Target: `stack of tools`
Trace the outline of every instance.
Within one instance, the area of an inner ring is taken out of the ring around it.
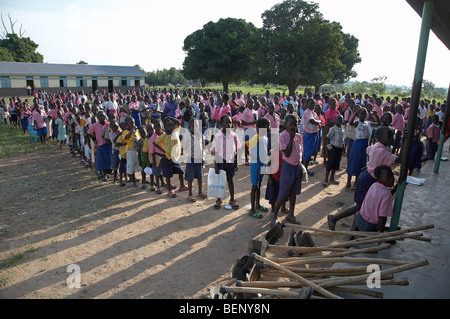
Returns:
[[[434,228],[433,224],[383,233],[375,232],[347,231],[333,231],[294,224],[283,224],[277,223],[266,235],[262,235],[258,240],[253,239],[249,241],[249,254],[239,259],[234,259],[231,269],[231,276],[237,279],[234,286],[215,287],[211,292],[212,298],[277,298],[318,299],[325,298],[342,299],[341,293],[362,295],[377,298],[383,298],[383,293],[373,289],[369,289],[368,283],[373,279],[377,279],[380,285],[392,285],[405,286],[409,284],[407,279],[393,279],[395,274],[427,265],[429,261],[425,259],[414,261],[397,260],[389,258],[360,257],[375,254],[399,244],[398,241],[408,239],[430,242],[429,238],[424,237],[421,231]],[[350,236],[348,240],[324,245],[316,246],[312,237],[318,238],[326,236],[344,236]],[[276,244],[284,235],[286,227],[291,230],[286,244]],[[379,268],[372,269],[373,264]]]

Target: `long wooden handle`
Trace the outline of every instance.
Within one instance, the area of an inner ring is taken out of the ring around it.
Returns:
[[[299,275],[298,275],[282,266],[274,262],[255,253],[252,253],[252,255],[255,259],[263,262],[290,275],[299,281],[310,287],[314,289],[314,291],[319,293],[325,297],[335,299],[342,299],[342,298],[330,292],[318,285],[306,279]]]

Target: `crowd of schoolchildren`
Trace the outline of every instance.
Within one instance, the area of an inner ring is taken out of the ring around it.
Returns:
[[[242,151],[244,163],[250,170],[250,216],[260,218],[270,210],[270,227],[275,225],[280,211],[285,214],[287,223],[300,223],[294,214],[296,198],[301,192],[301,183],[314,173],[308,168],[317,163],[318,154],[323,158],[324,170],[323,187],[340,184],[334,175],[346,164],[341,161],[346,153],[347,189],[354,190],[355,205],[335,215],[328,215],[328,225],[333,231],[338,220],[355,214],[353,230],[383,231],[386,219],[392,215],[393,194],[395,190],[392,165],[401,161],[403,141],[409,113],[409,99],[349,94],[308,93],[290,96],[278,93],[271,95],[269,91],[260,97],[238,91],[231,94],[208,90],[151,89],[138,88],[124,93],[100,91],[88,94],[82,92],[35,93],[32,103],[15,97],[0,100],[0,123],[9,123],[26,133],[32,126],[36,131],[41,143],[46,144],[49,139],[57,141],[60,148],[67,148],[88,169],[95,169],[99,179],[106,181],[110,178],[121,186],[132,185],[137,188],[140,180],[143,189],[147,188],[161,195],[165,190],[170,198],[177,197],[179,192],[186,191],[188,200],[192,202],[207,198],[203,184],[206,154],[212,154],[214,173],[225,171],[230,199],[224,208],[239,209],[235,196],[233,178],[239,167],[238,154]],[[435,157],[446,105],[421,99],[419,107],[410,160],[409,173],[421,168],[421,163]],[[267,182],[265,197],[272,207],[268,208],[260,204],[262,182]],[[216,198],[214,209],[220,209],[224,198]],[[178,175],[179,187],[173,183],[173,176]],[[197,182],[197,196],[194,196],[193,181]],[[270,134],[277,131],[279,135]]]

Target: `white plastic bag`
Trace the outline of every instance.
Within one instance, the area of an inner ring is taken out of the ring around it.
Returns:
[[[216,175],[214,167],[209,169],[208,178],[208,186],[207,193],[208,197],[223,198],[225,197],[226,182],[226,172],[223,170],[219,170],[219,174],[217,174]]]

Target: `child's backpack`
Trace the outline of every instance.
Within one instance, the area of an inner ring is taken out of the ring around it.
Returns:
[[[192,106],[187,106],[185,111],[183,117],[184,122],[189,122],[192,117],[193,117],[194,111]]]

